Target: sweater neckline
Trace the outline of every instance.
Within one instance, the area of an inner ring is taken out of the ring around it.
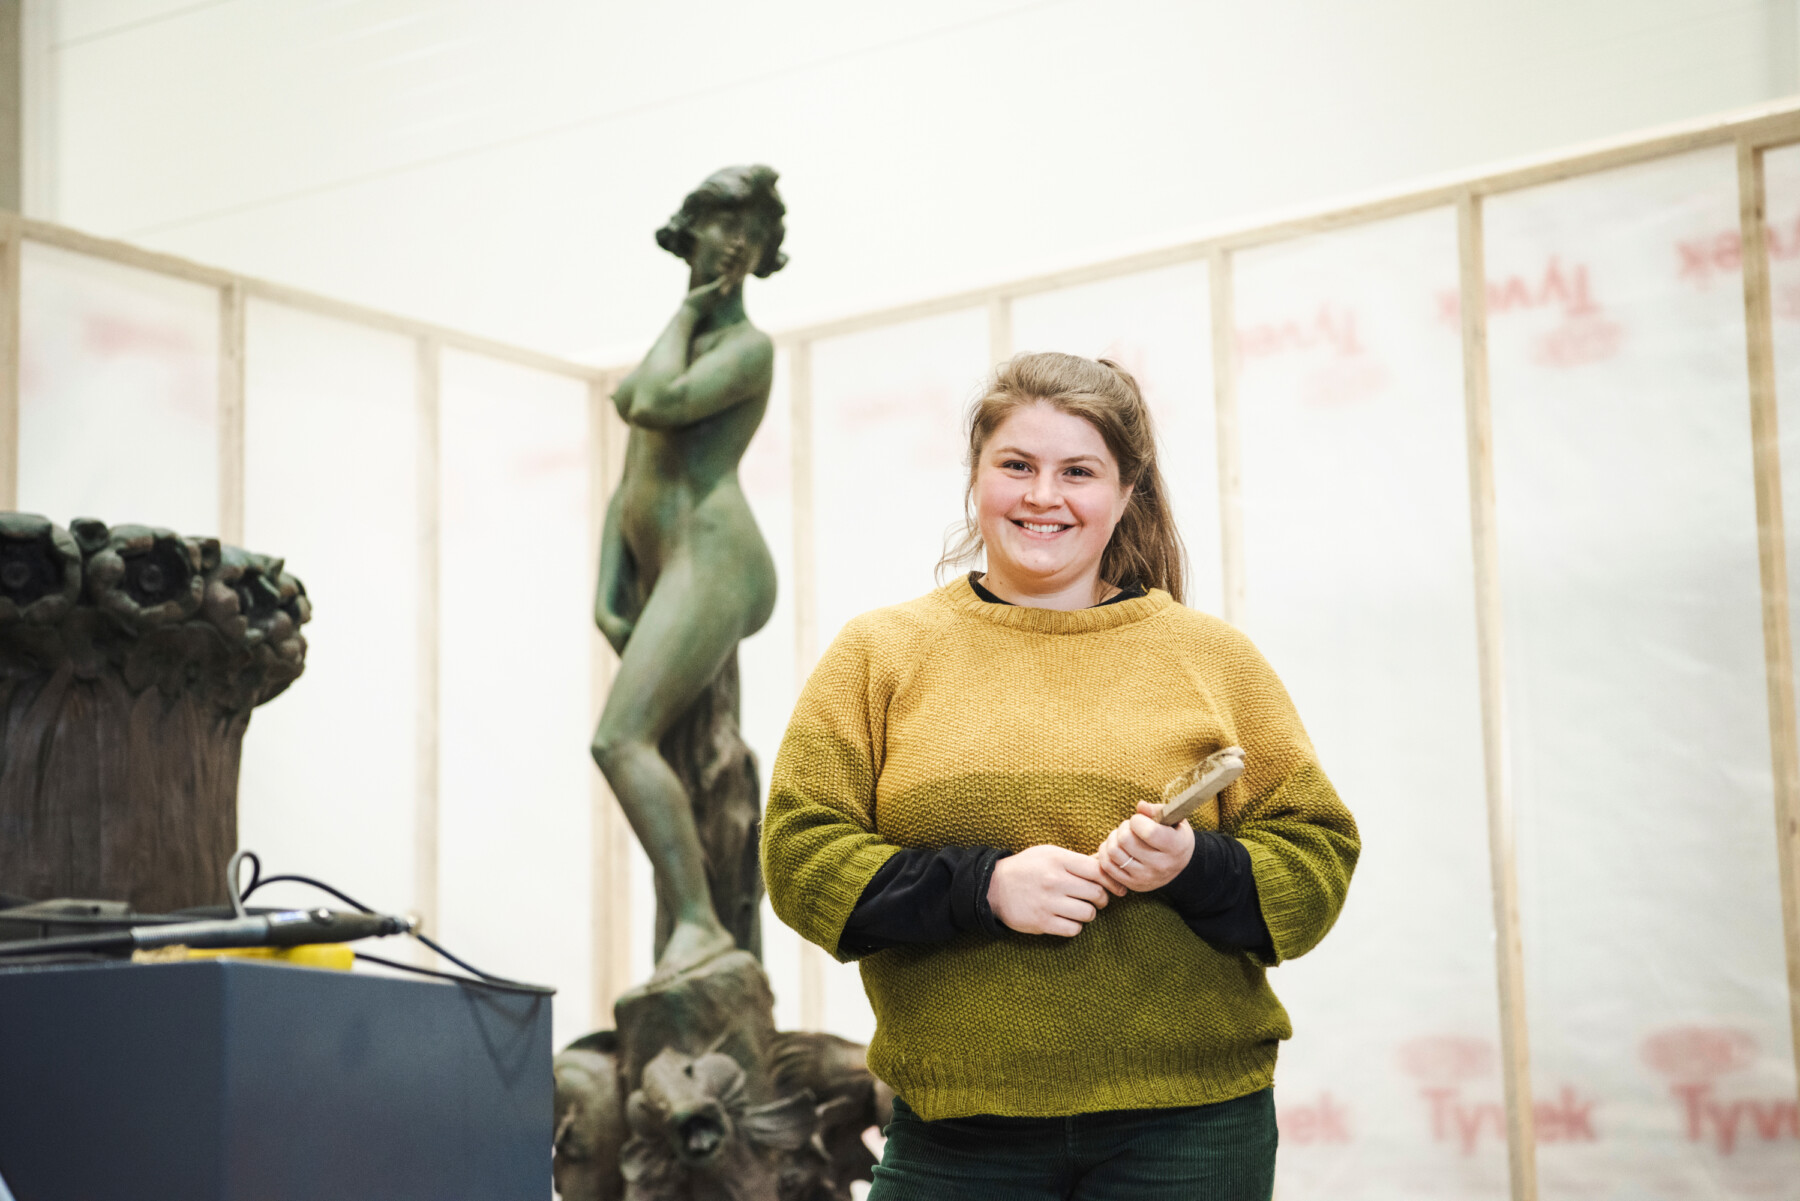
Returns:
[[[1055,635],[1089,633],[1118,628],[1159,614],[1175,604],[1169,594],[1161,589],[1152,589],[1144,596],[1111,604],[1071,611],[1055,610],[986,602],[975,593],[967,576],[960,577],[938,589],[936,595],[953,609],[993,624],[1023,631]]]
[[[965,574],[972,589],[982,601],[992,604],[1010,605],[1014,603],[1000,597],[984,586],[979,577],[983,574],[978,571],[971,571]],[[1122,589],[1098,604],[1088,607],[1092,608],[1120,603],[1146,595],[1148,591],[1139,584],[1133,583]]]

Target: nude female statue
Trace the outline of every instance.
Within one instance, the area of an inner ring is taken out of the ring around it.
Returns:
[[[733,949],[735,942],[715,913],[690,798],[658,747],[663,736],[716,677],[740,640],[759,630],[771,615],[776,591],[775,567],[738,484],[737,467],[768,406],[773,366],[773,344],[746,317],[741,287],[746,274],[766,277],[783,266],[784,206],[775,189],[776,171],[761,165],[721,169],[690,194],[656,240],[691,266],[686,297],[648,354],[612,397],[630,431],[622,480],[610,501],[603,529],[595,622],[622,658],[593,742],[592,753],[654,867],[659,902],[674,918],[653,979],[665,979]]]

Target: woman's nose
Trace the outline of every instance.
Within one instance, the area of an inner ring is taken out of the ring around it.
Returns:
[[[1041,473],[1035,478],[1027,495],[1033,505],[1040,508],[1053,508],[1060,504],[1060,493],[1056,478],[1051,473]]]

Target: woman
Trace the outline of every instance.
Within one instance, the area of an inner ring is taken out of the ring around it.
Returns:
[[[877,1022],[868,1064],[898,1095],[871,1201],[971,1198],[1268,1198],[1276,1140],[1271,1085],[1278,1043],[1292,1031],[1263,971],[1316,945],[1339,913],[1360,846],[1354,823],[1324,775],[1280,681],[1241,632],[1181,605],[1181,550],[1158,467],[1150,416],[1133,379],[1113,363],[1035,353],[1003,365],[971,413],[968,538],[946,561],[984,549],[987,567],[914,601],[855,618],[832,643],[803,692],[773,772],[762,850],[769,893],[781,918],[842,960],[858,959]],[[1220,796],[1218,830],[1159,826],[1147,815],[1166,783],[1218,748],[1244,747],[1247,772]]]
[[[607,509],[601,547],[595,621],[621,658],[594,740],[592,752],[654,867],[659,904],[674,917],[653,978],[664,979],[732,950],[736,943],[715,912],[690,798],[658,747],[663,736],[719,673],[740,640],[760,629],[772,612],[776,583],[773,564],[738,483],[737,467],[768,406],[774,352],[769,338],[748,322],[741,287],[747,273],[765,277],[783,266],[784,207],[775,190],[776,172],[763,165],[718,171],[689,196],[656,240],[690,265],[687,296],[644,360],[613,394],[618,414],[631,426],[622,480]]]

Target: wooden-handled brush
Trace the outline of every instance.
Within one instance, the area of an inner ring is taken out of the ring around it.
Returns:
[[[1171,826],[1187,818],[1202,806],[1213,800],[1222,790],[1241,776],[1245,768],[1244,751],[1233,745],[1215,752],[1190,769],[1169,782],[1163,792],[1163,799],[1155,819],[1161,824]]]

